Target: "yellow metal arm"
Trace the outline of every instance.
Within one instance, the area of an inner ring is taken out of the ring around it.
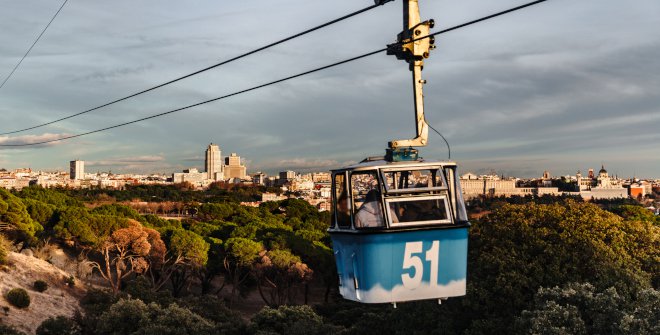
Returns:
[[[417,38],[429,35],[430,29],[434,24],[433,20],[421,22],[418,0],[403,0],[404,29],[398,36],[398,43],[394,44],[389,47],[388,54],[394,55],[398,58],[407,62],[412,73],[416,127],[416,137],[412,139],[396,140],[389,142],[389,148],[393,149],[407,147],[413,147],[426,146],[428,141],[428,126],[425,119],[424,112],[424,106],[423,85],[427,82],[421,78],[424,63],[424,59],[429,57],[430,50],[434,48],[434,41],[433,37],[425,38],[420,40],[414,41]]]

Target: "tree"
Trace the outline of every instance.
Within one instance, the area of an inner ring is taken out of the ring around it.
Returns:
[[[193,232],[181,229],[173,230],[169,243],[170,253],[173,258],[170,276],[173,288],[173,292],[174,296],[178,296],[191,275],[203,268],[207,264],[208,258],[209,244],[200,236]]]
[[[152,229],[142,227],[138,222],[132,221],[129,227],[117,230],[110,235],[101,245],[98,251],[100,252],[103,258],[103,263],[93,262],[93,266],[109,284],[113,292],[117,294],[121,287],[121,280],[134,273],[139,274],[145,273],[151,264],[158,264],[164,261],[166,250],[165,245],[161,239],[159,233]]]
[[[614,208],[613,212],[617,214],[627,220],[634,221],[642,221],[652,223],[656,223],[656,216],[649,210],[641,206],[631,205],[621,205],[621,206]]]
[[[228,204],[208,203],[201,205],[197,214],[197,218],[202,221],[223,220],[229,219],[234,213],[234,209],[232,205]]]
[[[127,206],[114,203],[116,204],[110,204],[97,207],[92,210],[92,214],[112,216],[126,218],[136,220],[134,221],[144,222],[145,220],[137,211]]]
[[[212,287],[212,280],[223,273],[224,269],[224,263],[225,253],[223,241],[219,239],[211,237],[208,237],[204,240],[209,244],[208,255],[208,260],[205,266],[200,268],[195,272],[201,284],[202,295],[209,293]],[[221,287],[217,290],[218,294],[224,287],[224,282]]]
[[[253,273],[253,267],[259,259],[261,251],[264,249],[262,244],[245,238],[238,237],[234,237],[227,240],[224,245],[225,252],[224,265],[225,270],[226,282],[231,283],[232,287],[230,302],[230,307],[233,302],[237,293],[246,288],[244,285]]]
[[[56,237],[63,239],[82,249],[99,248],[109,235],[119,229],[129,227],[129,220],[125,218],[105,215],[93,215],[85,207],[68,207],[58,212],[56,222],[53,228]]]
[[[52,224],[53,217],[56,211],[56,206],[42,202],[34,199],[25,198],[20,200],[25,204],[28,213],[33,220],[41,224],[42,226],[47,227]]]
[[[33,242],[37,233],[43,230],[43,227],[39,223],[34,221],[29,215],[25,206],[21,199],[8,192],[8,191],[0,187],[0,225],[5,224],[14,232],[18,233],[18,237],[28,242]]]
[[[293,298],[296,288],[312,279],[313,271],[296,256],[285,250],[271,250],[267,252],[262,252],[260,261],[255,266],[255,271],[259,283],[258,287],[261,297],[269,306],[274,307],[289,303],[293,303]]]
[[[618,294],[628,299],[638,292],[651,286],[651,274],[643,270],[643,264],[650,264],[659,254],[658,237],[659,231],[657,227],[639,222],[629,222],[592,204],[567,200],[563,202],[549,205],[539,205],[532,203],[521,205],[504,205],[472,226],[470,233],[468,265],[468,295],[455,303],[462,305],[450,318],[456,323],[457,331],[468,329],[474,334],[511,332],[511,319],[525,309],[530,309],[533,298],[538,288],[560,286],[572,282],[590,282],[598,291],[614,287]],[[469,314],[469,318],[461,317]]]
[[[620,296],[614,288],[609,288],[598,293],[592,284],[569,283],[564,287],[540,288],[534,298],[536,308],[531,311],[523,311],[517,322],[518,333],[524,334],[657,334],[660,329],[660,292],[652,289],[641,291],[635,297],[627,300]]]
[[[40,186],[33,185],[22,189],[18,194],[18,196],[24,199],[31,199],[54,206],[61,209],[68,207],[82,207],[82,203],[74,198],[69,196],[63,192],[55,189],[48,188],[44,188]]]

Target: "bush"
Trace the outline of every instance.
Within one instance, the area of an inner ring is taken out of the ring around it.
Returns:
[[[5,335],[25,335],[25,333],[19,331],[14,328],[7,325],[0,324],[0,334]]]
[[[34,290],[38,292],[44,292],[48,289],[48,285],[45,281],[41,280],[36,280],[33,285]]]
[[[36,335],[77,335],[81,333],[80,327],[72,320],[63,316],[59,316],[54,318],[49,318],[42,323],[36,330]]]
[[[285,334],[290,335],[315,334],[319,335],[326,334],[334,334],[340,332],[340,328],[336,326],[324,324],[323,318],[317,314],[311,307],[305,305],[301,306],[281,306],[276,309],[265,307],[252,318],[251,331],[256,334]]]
[[[9,291],[8,291],[5,297],[8,302],[14,306],[18,308],[25,308],[29,307],[30,303],[30,297],[27,291],[21,288],[15,288]]]

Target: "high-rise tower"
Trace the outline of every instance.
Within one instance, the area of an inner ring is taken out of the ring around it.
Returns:
[[[213,180],[217,180],[223,177],[223,164],[221,155],[221,151],[218,145],[211,143],[208,147],[206,151],[205,165],[207,174],[207,179]]]
[[[70,179],[73,180],[80,180],[84,179],[85,175],[84,168],[84,161],[76,160],[72,161],[70,161]]]
[[[225,165],[224,170],[225,168],[224,175],[225,179],[232,179],[237,178],[242,179],[246,179],[247,173],[246,167],[241,164],[241,158],[235,153],[231,153],[231,155],[225,158]]]

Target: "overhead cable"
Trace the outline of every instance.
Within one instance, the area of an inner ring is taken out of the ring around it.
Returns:
[[[50,140],[29,143],[9,144],[0,144],[0,147],[18,147],[40,145],[76,138],[113,129],[155,118],[167,115],[199,106],[231,97],[283,82],[324,70],[351,62],[377,54],[388,50],[390,46],[347,59],[328,65],[317,68],[256,86],[229,94],[165,112],[138,119],[91,131]],[[548,0],[540,0],[500,12],[475,20],[471,21],[424,36],[414,39],[419,40],[442,34],[499,16],[543,2]],[[401,43],[410,43],[405,41]]]
[[[37,43],[41,38],[52,23],[64,7],[69,0],[65,0],[54,15],[29,48],[19,61],[14,67],[11,71],[2,82],[0,85],[0,89],[2,89],[15,72]]]
[[[163,83],[118,99],[109,102],[74,114],[51,121],[22,129],[0,133],[0,135],[6,135],[18,133],[42,127],[53,124],[101,109],[102,108],[127,100],[174,83],[235,61],[265,50],[294,39],[331,25],[355,16],[373,9],[393,0],[385,0],[351,13],[298,33],[242,54],[207,67],[185,75]]]

